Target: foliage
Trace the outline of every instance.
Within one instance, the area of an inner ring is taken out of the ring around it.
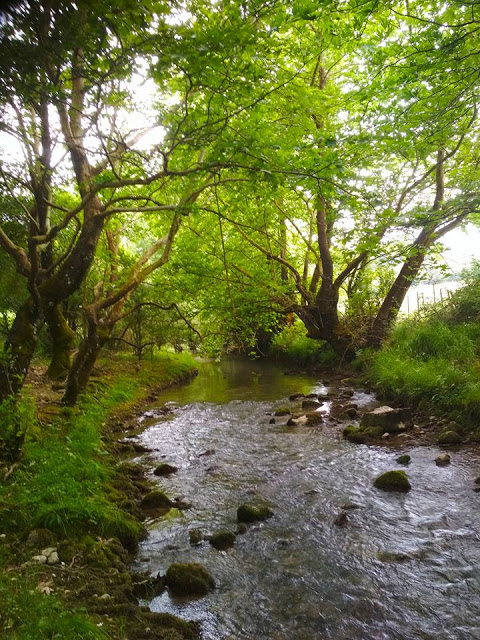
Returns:
[[[299,368],[310,367],[314,366],[319,367],[326,367],[335,363],[337,359],[336,355],[327,344],[311,339],[306,336],[306,331],[302,324],[297,322],[294,325],[285,327],[282,332],[274,337],[269,353],[269,357]]]

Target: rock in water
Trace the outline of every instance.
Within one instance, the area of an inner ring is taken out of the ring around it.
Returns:
[[[201,565],[197,563],[174,563],[168,568],[165,578],[165,583],[174,594],[179,595],[205,595],[211,590],[215,588],[215,581],[209,572]]]
[[[384,432],[396,433],[405,429],[405,422],[410,419],[411,414],[411,410],[407,408],[394,408],[387,406],[382,406],[364,414],[360,425],[362,428],[367,427],[381,427]]]
[[[435,462],[437,466],[446,466],[450,464],[451,460],[450,456],[448,453],[444,453],[435,458]]]
[[[237,518],[239,522],[250,523],[258,521],[262,521],[267,519],[273,516],[273,512],[268,506],[264,505],[256,505],[252,503],[244,503],[238,507],[237,512]]]
[[[141,502],[141,507],[148,509],[164,508],[172,506],[172,502],[168,496],[164,492],[160,490],[153,490],[144,496]]]
[[[169,463],[161,463],[160,465],[156,467],[153,473],[158,476],[166,476],[174,473],[178,471],[178,469],[176,466],[168,464]]]
[[[323,403],[321,403],[316,400],[306,400],[302,401],[302,408],[304,409],[308,409],[313,410],[321,407]]]
[[[409,464],[411,460],[411,456],[407,454],[402,454],[404,455],[400,455],[396,460],[396,461],[398,464],[407,465]]]
[[[403,471],[397,470],[393,470],[384,473],[377,477],[374,482],[375,487],[384,491],[397,492],[410,492],[411,486],[406,473]]]
[[[214,548],[218,550],[225,550],[229,548],[233,547],[236,539],[236,535],[232,532],[227,530],[222,530],[210,536],[209,541]]]

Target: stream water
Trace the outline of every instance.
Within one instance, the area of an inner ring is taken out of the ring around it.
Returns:
[[[480,469],[480,459],[477,453],[463,449],[452,453],[452,465],[438,468],[434,462],[438,447],[409,448],[412,461],[407,470],[413,489],[407,494],[383,493],[371,485],[378,473],[400,467],[394,462],[401,450],[350,444],[341,438],[341,425],[328,423],[329,402],[325,406],[326,426],[286,428],[286,418],[279,418],[271,425],[269,414],[282,405],[298,406],[287,399],[293,392],[326,392],[325,386],[311,375],[289,375],[269,364],[234,360],[218,364],[202,364],[198,377],[189,385],[169,390],[160,396],[156,406],[169,402],[175,409],[167,418],[155,417],[154,407],[140,418],[147,427],[138,440],[155,450],[141,459],[152,469],[163,460],[178,466],[179,472],[165,479],[151,476],[171,496],[182,496],[193,505],[191,509],[149,524],[150,536],[143,544],[135,565],[154,574],[163,574],[172,562],[201,562],[214,576],[218,587],[208,596],[194,600],[172,598],[167,591],[147,604],[153,610],[173,613],[187,619],[199,620],[205,640],[380,640],[441,639],[470,640],[480,638],[480,495],[472,490]],[[189,544],[188,529],[197,528],[208,534],[224,528],[235,531],[237,505],[257,499],[267,500],[276,515],[268,521],[250,526],[229,551],[216,551],[207,541],[195,547]],[[351,400],[364,407],[375,406],[375,397],[358,389]],[[349,511],[345,527],[335,526],[334,519],[345,503],[359,506]],[[342,383],[329,390],[342,395]]]

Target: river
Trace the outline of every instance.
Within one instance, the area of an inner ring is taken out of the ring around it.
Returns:
[[[284,371],[268,363],[234,361],[201,365],[199,376],[189,385],[168,390],[159,397],[156,406],[168,403],[175,409],[167,418],[156,417],[152,407],[140,418],[146,429],[137,439],[155,451],[140,458],[151,469],[164,460],[177,466],[179,471],[166,479],[151,478],[171,496],[183,496],[193,507],[170,518],[149,522],[149,537],[143,544],[135,565],[139,569],[163,574],[172,562],[200,562],[213,574],[218,586],[210,595],[194,601],[170,597],[168,590],[148,603],[151,609],[201,621],[204,640],[386,640],[435,639],[470,640],[480,638],[480,494],[473,491],[474,480],[480,473],[480,458],[476,452],[464,449],[453,452],[450,467],[436,467],[437,447],[408,448],[412,461],[407,471],[413,489],[407,494],[383,493],[371,485],[378,473],[399,467],[394,460],[404,450],[351,444],[341,438],[342,425],[329,420],[327,402],[325,427],[286,427],[286,417],[270,425],[271,413],[280,406],[298,406],[288,400],[289,394],[332,391],[336,395],[351,392],[338,383],[329,388],[312,375],[284,375]],[[267,500],[275,516],[263,523],[250,525],[247,534],[238,535],[232,550],[216,551],[207,541],[195,547],[189,544],[188,529],[197,528],[208,534],[226,528],[235,531],[237,505],[257,499]],[[373,395],[356,389],[351,400],[364,407],[377,406]],[[345,503],[359,507],[348,511],[348,521],[343,528],[333,523]]]

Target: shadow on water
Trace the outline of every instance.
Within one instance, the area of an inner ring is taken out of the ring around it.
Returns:
[[[137,563],[139,568],[162,574],[173,561],[202,562],[215,577],[219,588],[201,600],[179,601],[166,592],[149,603],[150,608],[201,621],[204,638],[246,640],[374,639],[397,640],[430,639],[469,640],[480,637],[480,516],[478,506],[480,496],[471,490],[480,465],[477,455],[463,450],[453,454],[450,467],[436,467],[433,461],[439,451],[434,447],[413,448],[408,473],[413,489],[408,495],[383,493],[373,488],[372,482],[378,473],[395,468],[396,451],[349,444],[327,428],[286,429],[286,418],[277,418],[273,425],[268,414],[280,406],[299,407],[287,399],[291,393],[326,392],[322,382],[308,375],[284,375],[283,371],[267,363],[236,361],[202,365],[199,376],[189,385],[161,394],[158,405],[168,401],[178,405],[169,420],[155,420],[140,437],[141,442],[156,449],[142,460],[152,469],[163,459],[175,464],[180,471],[167,479],[152,478],[172,496],[183,495],[194,507],[174,518],[150,523],[150,536],[143,545]],[[248,533],[238,536],[233,550],[217,552],[207,542],[191,547],[187,530],[198,527],[207,535],[221,528],[236,529],[236,508],[241,502],[259,498],[267,501],[276,513],[272,519],[249,527]],[[344,527],[334,526],[334,519],[345,503],[355,504]],[[366,405],[374,398],[358,389],[351,400]]]

